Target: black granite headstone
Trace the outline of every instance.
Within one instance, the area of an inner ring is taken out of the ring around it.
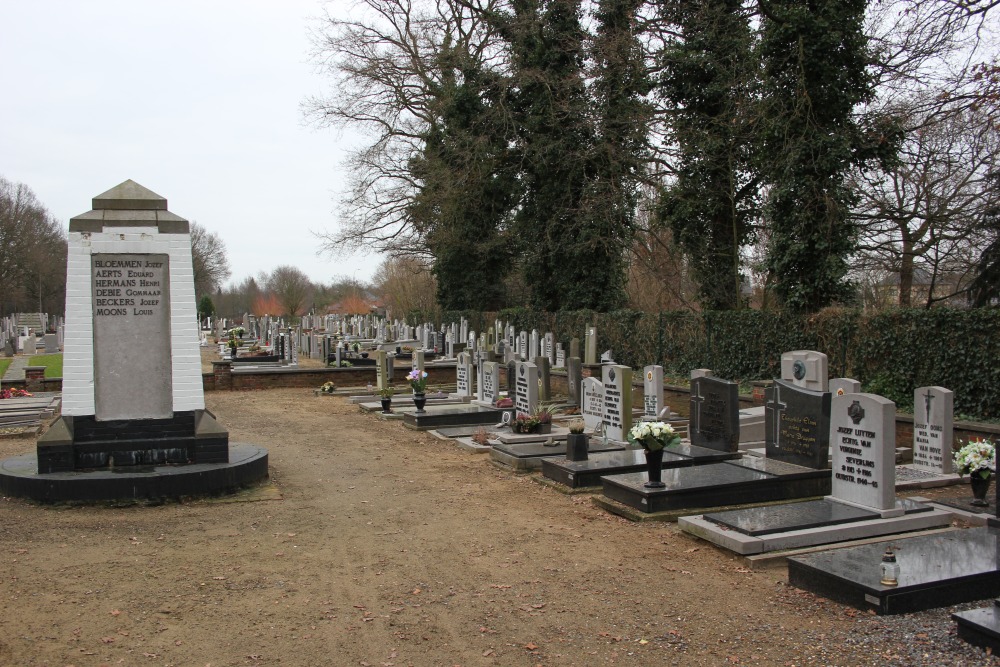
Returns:
[[[765,425],[766,454],[768,458],[817,469],[829,469],[829,438],[831,407],[831,394],[800,388],[782,380],[775,380],[772,386],[766,390]]]
[[[728,452],[738,451],[739,439],[739,420],[738,383],[709,376],[695,378],[691,382],[689,438],[692,445]]]

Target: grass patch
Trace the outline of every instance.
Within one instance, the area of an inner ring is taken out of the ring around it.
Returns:
[[[6,358],[8,359],[0,359],[0,379],[3,375],[12,362],[12,359]]]
[[[60,353],[56,354],[34,355],[29,358],[28,366],[45,366],[44,378],[61,378],[63,371],[63,354]]]

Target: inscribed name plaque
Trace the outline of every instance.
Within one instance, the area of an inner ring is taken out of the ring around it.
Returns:
[[[602,368],[602,378],[604,387],[605,403],[605,433],[609,439],[623,442],[632,425],[632,369],[626,366],[616,365],[607,365]]]
[[[766,391],[765,418],[766,457],[810,468],[821,469],[828,467],[829,435],[831,394],[800,388],[782,380],[776,380]]]
[[[738,451],[740,431],[739,424],[738,383],[709,376],[704,376],[691,380],[689,437],[691,445],[722,451],[734,452]]]
[[[456,393],[460,396],[467,397],[472,395],[471,387],[472,367],[470,356],[464,352],[459,354],[456,369]]]
[[[499,364],[495,362],[483,362],[481,375],[482,379],[482,401],[494,405],[499,396]]]
[[[954,396],[953,392],[942,387],[929,386],[916,389],[914,393],[914,429],[913,466],[938,473],[949,474],[953,472],[952,446],[953,442],[953,410]]]
[[[895,403],[883,397],[871,394],[856,393],[832,397],[831,409],[831,435],[833,466],[832,495],[835,500],[877,510],[892,510],[895,506]]]
[[[168,418],[173,416],[168,254],[98,254],[91,255],[95,387],[95,416],[98,421],[133,419]]]

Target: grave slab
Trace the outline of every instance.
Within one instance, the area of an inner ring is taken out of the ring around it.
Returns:
[[[739,460],[663,471],[662,480],[666,486],[660,489],[647,489],[644,485],[648,478],[646,472],[602,477],[603,494],[614,501],[645,512],[656,512],[676,509],[714,507],[728,505],[776,501],[825,495],[831,490],[831,474],[829,470],[818,470],[773,460],[746,456]]]
[[[565,458],[567,445],[565,441],[559,442],[554,442],[550,444],[542,443],[530,443],[505,445],[501,443],[494,444],[490,454],[492,460],[512,468],[517,471],[527,471],[540,469],[544,459],[554,457]],[[607,444],[592,440],[591,452],[621,451],[625,447],[618,443],[611,442]]]
[[[599,487],[603,476],[640,472],[646,469],[645,453],[640,449],[630,449],[625,451],[591,454],[586,461],[569,461],[565,459],[547,459],[542,462],[543,475],[554,481],[572,488],[591,486]],[[692,446],[684,443],[670,447],[664,451],[663,469],[720,462],[739,458],[739,454]]]
[[[985,608],[969,610],[952,614],[951,618],[957,622],[957,633],[960,638],[973,645],[988,649],[995,655],[1000,651],[1000,600],[995,600],[993,604]]]
[[[428,430],[448,426],[457,426],[474,424],[491,425],[499,423],[502,418],[503,411],[499,410],[470,405],[448,406],[426,410],[425,414],[416,414],[412,412],[403,412],[403,423],[406,427],[418,430]]]
[[[876,543],[787,558],[789,583],[796,587],[863,610],[872,610],[880,615],[908,613],[1000,596],[1000,571],[997,567],[1000,557],[1000,535],[991,528],[972,528],[965,530],[894,540],[892,544],[900,570],[898,587],[887,587],[880,583],[879,563],[886,545]]]

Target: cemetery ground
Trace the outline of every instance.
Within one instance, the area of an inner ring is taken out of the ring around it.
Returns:
[[[14,499],[0,499],[0,596],[0,665],[508,665],[1000,665],[1000,661],[958,640],[947,609],[893,617],[874,617],[787,586],[785,569],[749,570],[738,558],[681,533],[674,524],[631,523],[593,507],[588,495],[564,495],[491,465],[484,456],[468,453],[449,442],[361,412],[342,397],[317,396],[305,388],[260,392],[210,392],[205,400],[236,442],[252,442],[270,448],[271,482],[230,499],[132,506],[41,506]],[[0,440],[1,457],[32,451],[33,437]]]

